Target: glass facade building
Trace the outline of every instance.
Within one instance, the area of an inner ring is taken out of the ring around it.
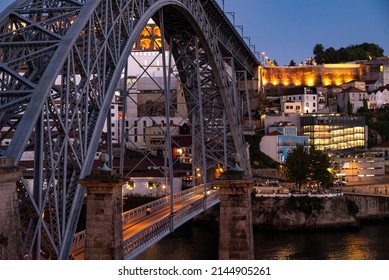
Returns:
[[[317,150],[330,151],[350,149],[361,149],[365,148],[366,140],[366,135],[365,118],[360,116],[343,116],[339,114],[310,114],[301,116],[301,129],[303,134],[309,137],[309,145],[313,145]]]

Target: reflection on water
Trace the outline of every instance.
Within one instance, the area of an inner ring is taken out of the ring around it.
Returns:
[[[190,260],[192,259],[197,260],[218,259],[218,229],[213,228],[194,226],[189,223],[182,226],[173,233],[163,239],[159,242],[152,246],[138,257],[139,260],[151,260],[155,259],[166,260]]]
[[[254,235],[255,247],[255,259],[282,260],[288,259],[305,260],[389,260],[389,225],[364,225],[362,229],[358,231],[332,231],[310,232],[277,232],[255,231]],[[218,229],[212,228],[202,227],[189,224],[180,228],[175,232],[151,247],[136,259],[168,259],[198,260],[217,259],[218,255]]]

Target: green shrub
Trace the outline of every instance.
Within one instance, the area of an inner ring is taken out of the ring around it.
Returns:
[[[352,200],[346,199],[347,208],[349,215],[354,216],[359,213],[359,208],[357,204]]]

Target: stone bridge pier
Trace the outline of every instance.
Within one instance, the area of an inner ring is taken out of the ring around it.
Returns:
[[[245,179],[220,180],[218,179],[214,181],[213,186],[219,188],[220,196],[220,214],[219,237],[219,260],[249,260],[254,259],[254,247],[252,221],[252,205],[251,198],[252,188],[255,183],[253,180]]]
[[[118,260],[123,259],[123,240],[122,217],[122,190],[123,180],[117,176],[114,170],[96,170],[79,183],[86,188],[87,195],[86,234],[84,260]]]
[[[0,260],[15,260],[22,259],[22,237],[20,229],[20,223],[19,208],[16,189],[16,183],[22,175],[23,169],[13,165],[14,161],[10,158],[0,157]]]

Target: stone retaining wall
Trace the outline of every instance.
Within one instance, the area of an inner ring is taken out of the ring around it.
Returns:
[[[362,185],[346,186],[341,188],[344,193],[356,193],[363,194],[382,195],[388,195],[389,197],[389,183],[382,183],[378,184],[370,184]]]
[[[356,215],[357,220],[375,219],[389,218],[389,196],[387,197],[378,195],[360,194],[351,194],[349,193],[344,195],[346,198],[355,202],[359,209],[358,213]]]

